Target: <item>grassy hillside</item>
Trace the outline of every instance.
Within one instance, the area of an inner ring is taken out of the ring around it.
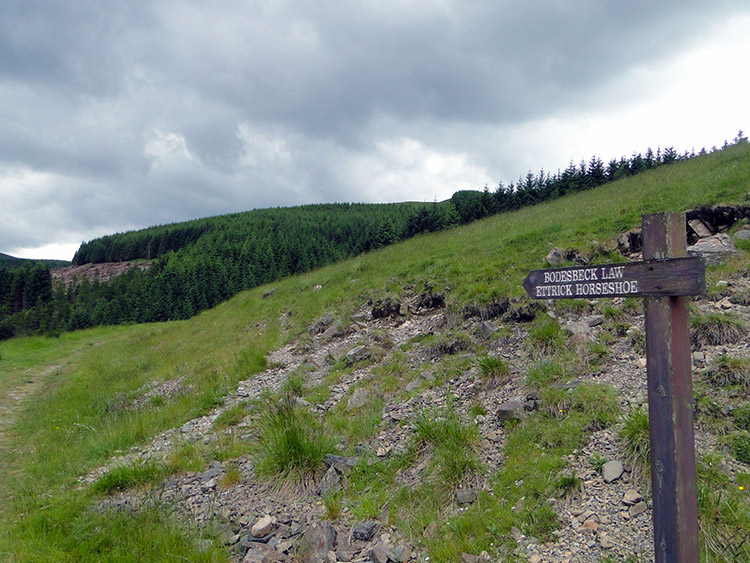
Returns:
[[[76,479],[116,454],[148,441],[164,429],[175,427],[216,407],[237,382],[263,370],[269,352],[305,333],[312,322],[329,312],[344,322],[367,301],[402,295],[409,287],[419,289],[428,281],[437,291],[447,287],[447,308],[455,310],[501,298],[523,296],[521,282],[529,270],[542,266],[546,253],[555,246],[596,252],[602,261],[616,259],[608,254],[613,239],[623,231],[639,226],[642,213],[678,211],[706,204],[742,202],[750,190],[750,146],[744,144],[564,198],[431,235],[424,235],[347,261],[241,293],[229,301],[190,320],[65,333],[57,338],[21,338],[0,343],[0,505],[0,559],[23,561],[167,560],[220,561],[227,557],[219,542],[178,525],[160,505],[134,513],[91,511],[102,495]],[[146,384],[183,378],[192,391],[149,409],[120,409],[117,405],[136,396]]]

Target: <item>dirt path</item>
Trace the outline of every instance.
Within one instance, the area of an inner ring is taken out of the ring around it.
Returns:
[[[50,365],[39,371],[35,371],[31,369],[21,370],[0,375],[4,380],[0,389],[0,472],[4,473],[9,470],[10,462],[12,455],[11,443],[13,427],[16,421],[16,417],[26,401],[30,398],[37,395],[43,391],[50,376],[60,369],[60,365]],[[8,384],[8,380],[15,380],[15,381]]]

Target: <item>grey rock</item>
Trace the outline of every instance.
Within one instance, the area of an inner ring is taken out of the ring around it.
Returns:
[[[568,321],[565,328],[575,336],[589,336],[591,333],[591,327],[587,323],[576,321]]]
[[[345,343],[341,343],[331,347],[328,351],[328,356],[336,362],[340,361],[341,359],[345,357],[348,351],[348,347]]]
[[[411,560],[413,556],[412,550],[409,546],[405,545],[399,545],[394,548],[393,552],[395,559],[398,563],[405,563]]]
[[[623,504],[628,505],[626,506],[631,506],[643,500],[642,496],[637,490],[633,489],[628,489],[625,493],[622,500]]]
[[[600,315],[597,315],[590,317],[587,319],[587,323],[589,327],[594,327],[602,325],[604,321],[604,317]]]
[[[688,224],[699,238],[709,237],[713,235],[712,231],[699,219],[688,220]]]
[[[219,476],[221,472],[221,468],[215,466],[210,468],[201,474],[199,478],[201,482],[205,483]]]
[[[499,424],[504,424],[509,421],[519,420],[522,418],[524,411],[524,405],[525,401],[518,399],[514,399],[499,405],[496,411],[496,417]]]
[[[342,488],[341,479],[339,474],[333,466],[331,465],[321,480],[318,489],[320,496],[323,496],[340,491]]]
[[[739,252],[728,235],[722,233],[701,239],[695,244],[687,248],[688,256],[698,256],[703,257],[707,265],[719,265],[731,257],[740,256]]]
[[[200,484],[200,489],[202,493],[208,493],[212,491],[216,488],[217,484],[217,483],[216,479],[212,479],[210,480]]]
[[[408,383],[405,389],[407,391],[405,392],[410,392],[414,391],[418,389],[422,386],[422,382],[421,378],[418,378]]]
[[[484,338],[488,338],[500,328],[494,323],[490,321],[484,321],[479,324],[480,332]]]
[[[325,464],[336,469],[340,473],[345,474],[351,470],[354,467],[359,464],[360,459],[357,457],[349,457],[331,454],[325,455],[323,460]]]
[[[255,522],[251,529],[251,535],[255,538],[260,538],[266,536],[272,530],[274,523],[274,519],[270,515],[266,515]]]
[[[330,522],[326,521],[316,521],[311,524],[305,532],[301,542],[305,549],[301,550],[307,555],[299,560],[309,562],[311,563],[326,560],[329,551],[334,550],[336,543],[336,530]]]
[[[640,252],[642,245],[642,233],[640,228],[633,229],[623,234],[618,238],[617,243],[619,251],[624,255],[628,255]]]
[[[341,332],[341,323],[337,322],[325,329],[322,335],[325,338],[331,338],[340,334]]]
[[[348,400],[347,405],[347,410],[356,410],[371,402],[372,398],[372,391],[368,389],[364,388],[357,388]]]
[[[746,228],[743,228],[735,233],[734,236],[734,240],[750,240],[750,229]]]
[[[456,498],[458,503],[464,505],[471,504],[475,502],[477,498],[477,494],[475,490],[471,488],[467,487],[458,489],[456,494]]]
[[[527,399],[524,403],[524,410],[528,412],[538,410],[539,406],[539,401],[530,399]]]
[[[365,360],[371,356],[371,351],[367,347],[363,345],[359,345],[349,351],[346,355],[346,363],[349,365],[353,364],[357,362]]]
[[[235,533],[231,530],[226,530],[220,535],[220,539],[224,545],[233,545],[237,543],[240,539],[240,535]]]
[[[329,312],[327,314],[312,325],[309,328],[310,333],[315,334],[319,334],[325,331],[334,321],[333,315]]]
[[[644,501],[640,501],[634,505],[629,508],[629,513],[632,518],[641,514],[647,510],[647,505]]]
[[[423,532],[423,536],[426,538],[434,538],[437,533],[439,528],[436,521],[432,521],[427,526]]]
[[[550,251],[546,257],[546,259],[550,266],[554,267],[558,266],[562,264],[564,260],[564,255],[563,251],[559,248],[555,247]]]
[[[245,563],[264,563],[264,558],[274,551],[265,544],[254,542],[246,542],[243,540],[241,547],[241,551],[244,555],[242,562]]]
[[[366,520],[355,527],[352,531],[352,539],[359,541],[369,541],[372,537],[374,535],[375,531],[379,525],[378,522],[370,520]]]
[[[606,483],[610,483],[620,478],[624,471],[623,463],[617,460],[612,460],[604,464],[602,468],[602,475]]]
[[[395,556],[391,550],[385,545],[381,543],[379,543],[370,550],[369,556],[370,560],[374,563],[387,563],[390,561],[396,561]]]

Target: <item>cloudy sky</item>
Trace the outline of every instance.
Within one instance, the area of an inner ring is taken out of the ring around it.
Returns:
[[[378,202],[443,200],[459,189],[493,188],[543,167],[549,173],[594,155],[606,160],[662,146],[682,151],[719,146],[750,127],[750,4],[745,0],[625,0],[376,0],[97,0],[3,0],[0,10],[0,251],[14,256],[71,259],[81,241],[124,230],[263,207],[339,201]]]

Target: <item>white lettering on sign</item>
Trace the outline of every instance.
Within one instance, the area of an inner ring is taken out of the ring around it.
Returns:
[[[592,283],[576,284],[575,291],[575,295],[586,295],[631,294],[638,292],[638,280],[630,281],[606,282]]]
[[[591,299],[602,297],[631,296],[656,296],[699,295],[705,294],[705,270],[701,258],[677,258],[665,260],[651,260],[642,262],[607,264],[530,271],[522,285],[531,298],[547,299],[578,298]]]
[[[567,284],[565,285],[556,285],[538,286],[536,289],[536,297],[546,297],[546,298],[574,296],[572,284]]]
[[[597,273],[598,268],[586,268],[569,270],[551,271],[544,271],[544,284],[552,283],[573,282],[598,280]]]
[[[541,285],[536,287],[536,298],[562,298],[566,297],[620,295],[633,294],[638,293],[638,280],[631,280],[629,281],[614,281],[563,284],[557,285]],[[612,272],[613,277],[619,274],[616,272]]]
[[[601,276],[603,280],[612,279],[621,279],[623,276],[624,266],[612,266],[608,267],[603,267]]]

